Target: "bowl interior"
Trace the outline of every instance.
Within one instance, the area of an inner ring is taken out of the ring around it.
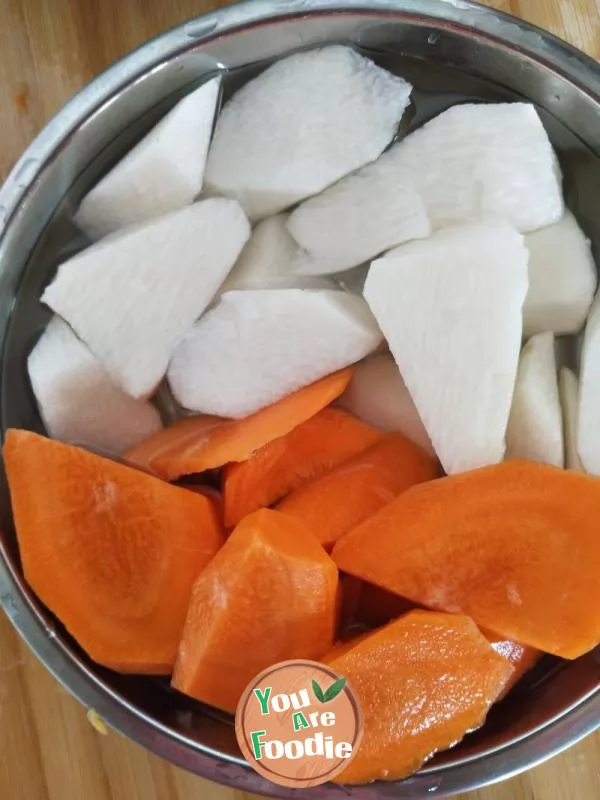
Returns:
[[[593,243],[596,256],[600,253],[600,214],[597,209],[596,188],[600,183],[600,127],[594,129],[599,109],[596,100],[550,66],[527,56],[519,47],[500,43],[495,37],[463,25],[408,13],[382,14],[363,12],[296,17],[250,26],[199,44],[190,27],[187,45],[142,74],[130,76],[120,91],[109,98],[99,98],[97,110],[74,129],[43,169],[30,191],[0,276],[0,332],[4,340],[0,376],[0,412],[2,431],[14,426],[43,431],[26,375],[26,357],[50,315],[38,298],[60,262],[89,243],[71,223],[72,213],[87,190],[181,95],[225,67],[224,98],[281,53],[329,42],[349,42],[386,68],[408,79],[415,87],[412,106],[401,126],[410,131],[451,105],[467,101],[532,100],[536,105],[558,154],[564,174],[566,199]],[[205,748],[229,759],[240,760],[230,719],[171,690],[166,680],[124,677],[102,669],[90,662],[56,619],[32,598],[22,577],[6,492],[2,485],[0,551],[22,593],[23,602],[41,621],[57,646],[99,685],[121,698],[151,724],[174,732],[191,748]],[[560,718],[595,692],[600,684],[600,667],[594,653],[569,664],[547,656],[509,697],[493,709],[484,728],[450,751],[435,758],[425,769],[426,773],[465,763],[517,742]],[[576,359],[577,343],[566,339],[561,350],[569,362]]]

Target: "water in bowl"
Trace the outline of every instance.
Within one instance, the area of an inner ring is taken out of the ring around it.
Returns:
[[[24,427],[42,433],[43,428],[27,378],[26,357],[50,318],[50,312],[40,304],[39,297],[60,263],[90,244],[72,223],[73,212],[91,184],[107,170],[184,94],[197,86],[197,81],[161,101],[120,134],[79,177],[66,193],[52,221],[35,245],[20,284],[11,316],[2,359],[2,427]],[[492,710],[484,729],[468,738],[453,751],[435,758],[426,769],[433,770],[447,761],[474,757],[485,739],[485,747],[499,747],[510,738],[518,738],[535,724],[544,722],[538,709],[543,706],[545,720],[564,710],[564,701],[574,681],[592,690],[600,677],[600,669],[591,654],[568,667],[557,659],[546,657],[506,699]],[[68,644],[78,660],[113,690],[124,696],[144,713],[156,718],[183,734],[191,733],[200,741],[210,740],[212,747],[237,759],[239,755],[229,717],[173,691],[166,680],[121,676],[92,664],[56,619],[53,631]],[[504,102],[524,99],[507,89],[452,67],[387,52],[365,50],[365,54],[384,67],[410,81],[414,87],[412,104],[401,124],[399,136],[405,135],[452,105],[467,102]],[[600,180],[600,160],[573,132],[547,112],[540,110],[540,115],[556,150],[563,170],[566,201],[592,242],[596,254],[600,247],[600,223],[593,219],[594,200]],[[223,100],[265,67],[265,62],[230,71],[224,78]],[[565,363],[577,364],[577,340],[573,337],[564,337],[559,351]],[[15,536],[8,536],[9,559],[18,570],[19,562]],[[168,395],[160,404],[165,415],[170,418],[179,410],[168,407]],[[5,532],[12,530],[12,524],[6,513],[2,523]],[[4,494],[3,510],[9,508]]]

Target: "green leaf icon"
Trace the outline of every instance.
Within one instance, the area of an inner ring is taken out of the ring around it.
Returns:
[[[339,695],[346,685],[347,679],[346,677],[342,677],[334,682],[326,691],[324,695],[324,702],[328,702],[332,700]]]
[[[327,690],[324,692],[316,680],[312,679],[312,686],[313,692],[318,701],[322,703],[326,703],[332,700],[339,695],[344,688],[347,682],[347,678],[344,677],[337,680],[329,686]]]
[[[313,679],[312,682],[312,688],[316,698],[322,703],[326,702],[324,694],[320,686],[317,681]]]

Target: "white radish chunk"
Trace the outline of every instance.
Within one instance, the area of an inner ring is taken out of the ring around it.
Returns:
[[[408,171],[424,200],[433,227],[437,228],[473,220],[487,215],[503,217],[521,232],[528,232],[555,223],[562,217],[564,206],[561,188],[561,172],[549,139],[534,107],[525,103],[481,104],[459,104],[444,112],[404,139],[392,152],[396,170]]]
[[[64,442],[84,445],[119,455],[161,429],[162,425],[158,410],[148,402],[130,397],[115,384],[106,370],[63,320],[54,316],[30,354],[27,364],[30,381],[42,419],[50,436]]]
[[[106,368],[123,390],[134,397],[143,397],[151,395],[165,373],[174,348],[209,304],[240,252],[250,233],[248,222],[237,201],[221,198],[212,198],[119,233],[79,254],[61,265],[55,279],[45,290],[41,300],[66,320]]]
[[[577,426],[577,451],[585,471],[595,475],[600,475],[600,292],[593,302],[586,325],[581,356],[581,361],[579,391],[579,412]]]
[[[412,179],[401,169],[395,169],[394,149],[355,173],[346,177],[320,194],[307,200],[290,214],[288,227],[296,242],[314,258],[298,268],[300,274],[327,274],[350,268],[371,259],[392,247],[413,239],[424,238],[432,232],[423,200],[414,187]]]
[[[565,451],[565,467],[570,470],[583,471],[583,467],[577,449],[577,433],[579,409],[579,381],[574,372],[569,367],[562,367],[559,371],[559,394],[562,408]]]
[[[547,332],[533,336],[523,348],[520,358],[516,382],[506,436],[506,458],[521,458],[560,467],[564,466],[563,424],[559,395],[557,370],[553,333]]]
[[[122,227],[152,219],[190,204],[201,190],[221,79],[215,77],[185,97],[111,170],[102,178],[83,200],[75,217],[75,222],[91,239],[98,239]]]
[[[382,69],[349,47],[335,45],[295,54],[280,60],[244,86],[226,103],[218,119],[206,169],[205,182],[210,191],[237,197],[251,219],[259,219],[274,214],[322,190],[350,172],[377,158],[394,137],[413,88],[406,81]]]
[[[369,425],[385,432],[398,431],[402,433],[426,451],[435,456],[432,444],[404,381],[392,356],[388,354],[380,354],[371,357],[360,363],[350,384],[336,403]]]
[[[504,220],[488,220],[438,231],[428,239],[403,245],[372,264],[365,286],[364,295],[382,330],[439,458],[448,474],[499,462],[504,458],[504,441],[518,363],[522,329],[522,306],[527,288],[527,252],[521,235]]]
[[[332,284],[326,279],[321,279],[317,277],[297,275],[293,270],[294,265],[301,256],[301,251],[288,230],[285,215],[277,215],[264,220],[257,225],[234,267],[222,287],[220,291],[290,288],[332,288]]]
[[[194,411],[236,418],[243,417],[332,372],[356,362],[373,351],[381,343],[382,336],[363,299],[340,291],[315,291],[295,289],[238,291],[225,293],[216,307],[206,313],[176,349],[168,371],[168,379],[174,396],[183,407]]]
[[[596,269],[589,242],[572,213],[567,210],[560,222],[527,235],[525,242],[530,254],[529,263],[529,288],[524,307],[524,335],[528,337],[539,332],[552,331],[558,334],[575,334],[583,327],[593,299],[597,281]]]

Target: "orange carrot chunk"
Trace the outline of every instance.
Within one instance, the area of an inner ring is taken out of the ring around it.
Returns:
[[[600,537],[597,530],[600,517],[600,479],[537,463],[513,460],[415,486],[351,531],[337,543],[332,554],[341,569],[424,606],[471,616],[478,624],[504,637],[565,658],[577,658],[600,642]]]
[[[336,541],[351,529],[388,503],[397,495],[416,484],[439,477],[440,469],[437,461],[401,433],[390,433],[371,447],[314,481],[291,492],[278,506],[279,510],[303,520],[317,536],[324,547],[330,549]]]
[[[506,685],[502,693],[498,699],[502,699],[528,671],[536,665],[543,655],[540,651],[509,639],[504,638],[484,629],[481,631],[488,640],[495,651],[509,661],[514,668],[513,674]]]
[[[137,465],[166,480],[175,480],[183,475],[201,472],[213,468],[217,453],[207,459],[202,456],[195,458],[200,468],[186,470],[184,465],[204,450],[214,450],[215,439],[219,439],[235,424],[231,420],[209,415],[186,417],[161,430],[125,453],[123,457],[131,463]],[[205,462],[211,465],[205,466]]]
[[[241,420],[228,420],[217,417],[204,415],[185,418],[160,431],[125,454],[128,460],[151,470],[167,480],[174,480],[182,475],[196,473],[220,467],[227,463],[246,460],[257,450],[275,439],[284,436],[335,400],[346,388],[354,373],[354,368],[350,367],[332,374],[283,398],[271,405]]]
[[[4,455],[15,523],[25,577],[38,596],[61,621],[92,659],[107,667],[128,673],[171,674],[194,581],[224,541],[209,499],[86,451],[23,430],[9,430],[5,438]]]
[[[224,471],[223,488],[226,527],[233,526],[248,514],[262,507],[267,507],[277,502],[294,489],[320,477],[358,453],[365,450],[383,437],[382,433],[366,425],[347,412],[336,408],[326,408],[284,436],[271,442],[242,463],[229,465]]]
[[[195,583],[172,681],[174,688],[199,700],[229,712],[234,712],[241,694],[251,678],[270,665],[286,659],[320,657],[332,647],[336,622],[338,575],[336,566],[311,533],[298,521],[279,512],[264,509],[248,517],[236,528],[220,551]]]
[[[439,750],[447,749],[462,739],[466,733],[482,725],[489,708],[501,692],[514,670],[509,662],[494,651],[472,620],[465,616],[415,610],[375,632],[358,637],[353,647],[351,642],[336,648],[322,660],[347,679],[359,699],[364,719],[364,734],[359,749],[346,770],[335,780],[339,783],[364,783],[376,780],[395,780],[408,776]]]

